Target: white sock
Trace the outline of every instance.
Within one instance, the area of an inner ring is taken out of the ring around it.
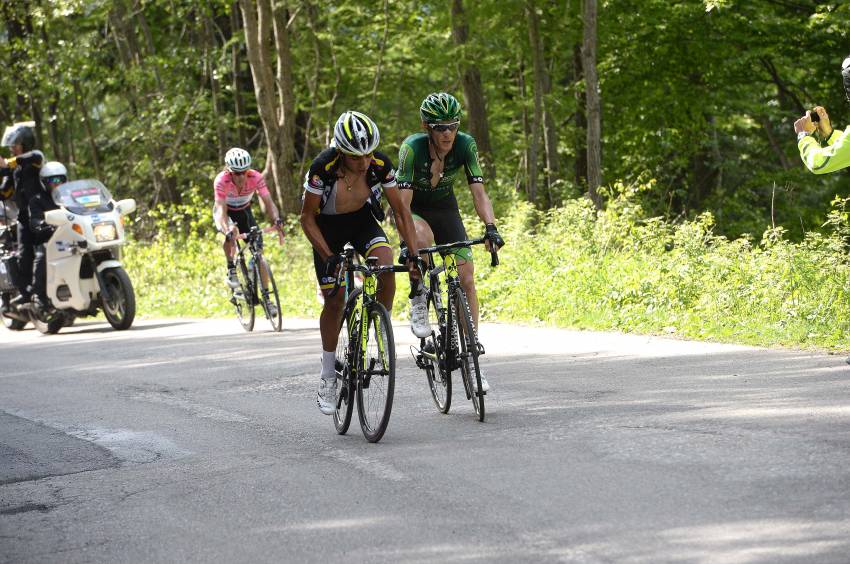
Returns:
[[[322,367],[321,378],[328,380],[336,380],[335,361],[335,351],[323,351],[322,356]]]

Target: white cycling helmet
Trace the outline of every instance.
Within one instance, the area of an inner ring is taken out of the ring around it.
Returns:
[[[377,125],[365,114],[355,111],[345,111],[338,119],[334,128],[334,146],[343,153],[354,156],[360,156],[367,155],[373,152],[380,142],[380,135]]]
[[[68,181],[68,175],[66,167],[62,163],[55,161],[49,161],[42,166],[39,175],[44,188],[49,189],[53,187],[64,183]]]
[[[224,159],[228,170],[234,172],[239,172],[247,170],[250,166],[252,161],[249,153],[243,149],[235,147],[228,150]]]

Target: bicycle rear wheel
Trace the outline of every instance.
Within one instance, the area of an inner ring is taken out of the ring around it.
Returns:
[[[346,434],[351,421],[356,383],[356,363],[359,356],[356,352],[360,342],[356,339],[360,321],[359,312],[356,308],[357,304],[357,294],[353,293],[346,303],[339,333],[335,360],[338,380],[336,410],[333,414],[334,425],[338,434]]]
[[[267,297],[263,295],[262,305],[267,318],[270,322],[274,331],[279,333],[282,329],[282,314],[279,296],[276,284],[270,267],[267,261],[265,262],[268,276]]]
[[[357,378],[357,388],[356,392],[359,417],[362,431],[367,440],[374,443],[380,440],[384,434],[388,425],[392,408],[395,377],[395,349],[393,333],[389,315],[385,308],[378,302],[369,303],[367,311],[369,316],[367,329],[368,333],[366,345],[365,364],[359,367]]]
[[[462,288],[458,287],[453,299],[454,310],[457,316],[457,323],[460,330],[459,340],[460,344],[459,358],[461,371],[468,393],[479,421],[484,421],[485,413],[484,397],[485,392],[481,391],[481,377],[478,357],[479,353],[478,344],[467,298]]]
[[[240,283],[239,288],[234,289],[231,300],[235,306],[238,319],[245,330],[249,332],[253,330],[255,320],[254,295],[253,287],[250,274],[244,260],[240,254],[236,270],[238,279]]]
[[[448,413],[451,405],[451,394],[452,390],[451,373],[447,368],[446,364],[445,343],[444,339],[447,334],[444,314],[442,321],[433,298],[429,294],[428,307],[430,325],[433,329],[431,335],[421,340],[421,352],[423,364],[434,403],[440,412],[444,414]]]

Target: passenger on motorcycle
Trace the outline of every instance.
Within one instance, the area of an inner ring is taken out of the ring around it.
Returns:
[[[53,198],[52,190],[68,181],[67,169],[61,162],[51,161],[44,164],[40,171],[40,183],[41,189],[30,201],[29,210],[30,226],[35,246],[35,252],[31,287],[33,304],[37,309],[44,310],[50,308],[50,302],[46,292],[46,256],[45,245],[50,239],[56,228],[46,223],[45,218],[45,212],[59,208]]]
[[[227,283],[233,290],[240,286],[236,271],[235,258],[236,248],[235,237],[242,233],[248,233],[257,223],[251,211],[251,205],[255,192],[259,197],[261,206],[270,222],[277,227],[280,243],[283,239],[282,221],[261,173],[250,168],[252,160],[250,154],[243,149],[234,147],[227,151],[224,159],[226,168],[217,175],[214,181],[215,200],[213,214],[216,227],[225,237],[223,248],[227,262]],[[265,298],[267,282],[267,272],[264,267],[261,272]]]
[[[6,160],[0,156],[0,176],[5,177],[2,192],[14,191],[14,199],[18,209],[18,279],[16,283],[21,294],[12,301],[18,303],[30,302],[31,292],[29,286],[33,272],[34,250],[35,245],[29,222],[29,203],[33,196],[41,190],[39,176],[44,157],[40,151],[34,149],[35,145],[34,122],[20,122],[6,128],[0,145],[10,148],[13,158]],[[9,187],[8,177],[11,177],[12,187]]]

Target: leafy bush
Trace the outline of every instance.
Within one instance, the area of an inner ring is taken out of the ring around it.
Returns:
[[[513,321],[601,330],[609,329],[766,345],[793,345],[850,348],[850,313],[850,272],[844,242],[850,231],[845,199],[837,199],[829,216],[827,234],[809,233],[798,244],[788,240],[782,227],[768,229],[757,244],[749,235],[733,240],[714,234],[714,217],[707,211],[693,220],[676,224],[646,216],[639,203],[642,187],[622,187],[605,211],[597,213],[586,199],[567,200],[562,207],[543,212],[520,200],[500,219],[499,227],[508,244],[500,252],[501,266],[492,270],[482,248],[477,249],[476,274],[483,320]],[[225,265],[219,238],[190,229],[186,235],[162,233],[150,243],[134,242],[126,252],[127,265],[137,289],[140,313],[148,315],[232,316],[224,279]],[[321,306],[317,298],[311,250],[296,221],[291,221],[283,248],[267,237],[266,249],[281,290],[284,315],[318,317]],[[395,317],[406,317],[406,283],[399,278]],[[478,219],[466,218],[471,237],[477,234]]]

